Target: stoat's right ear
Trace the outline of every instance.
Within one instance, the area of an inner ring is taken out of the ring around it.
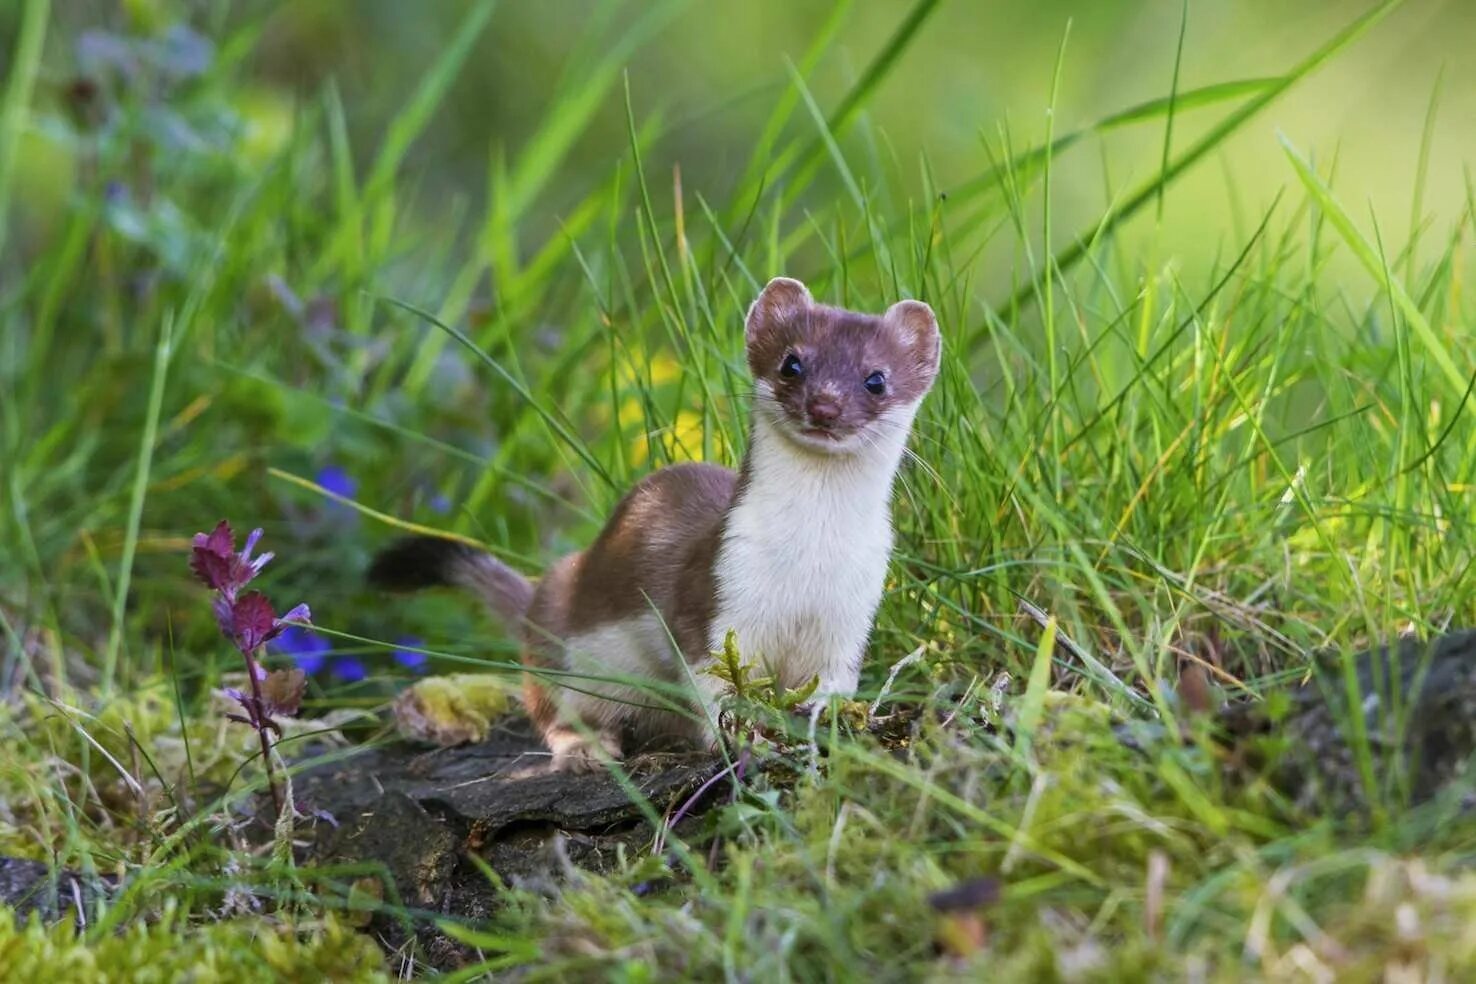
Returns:
[[[766,286],[748,310],[745,326],[745,342],[751,347],[773,328],[787,324],[796,316],[811,306],[812,298],[804,284],[797,280],[785,277],[774,277]]]

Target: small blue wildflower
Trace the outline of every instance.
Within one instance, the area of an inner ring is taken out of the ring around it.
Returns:
[[[314,675],[322,671],[327,663],[327,655],[333,648],[333,644],[328,640],[302,627],[291,626],[270,644],[276,652],[290,657],[295,665],[309,675]]]
[[[430,509],[437,514],[444,515],[451,511],[451,503],[448,497],[442,493],[438,492],[431,497],[428,503]]]
[[[316,483],[329,492],[344,498],[353,498],[357,490],[357,482],[343,469],[335,465],[328,465],[319,470],[316,477]]]
[[[428,656],[423,652],[415,651],[426,649],[424,641],[420,637],[406,635],[396,640],[393,658],[401,666],[413,672],[423,672],[428,662]]]
[[[363,681],[367,676],[367,671],[362,661],[357,658],[349,656],[342,656],[333,660],[331,669],[335,678],[344,683],[355,683]]]

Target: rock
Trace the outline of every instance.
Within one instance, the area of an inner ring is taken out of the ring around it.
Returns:
[[[444,819],[474,826],[486,837],[511,824],[538,822],[569,829],[597,829],[642,818],[642,812],[619,781],[608,772],[578,774],[545,772],[548,754],[523,723],[509,724],[480,744],[446,749],[424,750],[401,744],[368,749],[340,761],[316,765],[299,774],[293,783],[298,797],[334,814],[341,824],[350,822],[356,813],[377,812],[387,795],[396,792]],[[707,754],[654,752],[633,756],[624,764],[635,790],[659,811],[690,794],[716,771],[719,760]]]
[[[388,877],[382,896],[419,914],[411,928],[401,920],[377,916],[372,927],[390,948],[400,946],[413,930],[433,963],[446,968],[459,962],[463,948],[436,932],[431,915],[478,920],[498,907],[498,889],[471,858],[473,854],[506,883],[545,887],[560,881],[570,864],[598,871],[610,867],[622,847],[629,851],[642,849],[653,837],[644,810],[611,773],[575,774],[545,772],[549,756],[524,722],[506,723],[481,744],[430,750],[399,744],[366,749],[341,759],[310,766],[293,779],[298,803],[334,815],[339,827],[318,823],[302,862],[327,868],[359,867]],[[707,754],[651,752],[630,757],[624,764],[632,786],[657,817],[671,814],[721,769],[721,761]],[[714,783],[715,793],[728,788]]]
[[[1412,802],[1427,801],[1464,778],[1476,744],[1476,631],[1467,630],[1424,641],[1405,636],[1396,643],[1361,652],[1352,658],[1358,685],[1359,707],[1350,711],[1341,658],[1335,653],[1316,654],[1309,682],[1255,702],[1233,702],[1222,709],[1219,720],[1233,743],[1267,740],[1281,747],[1273,778],[1301,807],[1340,810],[1365,808],[1368,802],[1349,725],[1361,718],[1373,757],[1375,775],[1382,779],[1395,770],[1403,770]]]
[[[445,820],[432,815],[403,792],[388,791],[369,808],[361,811],[352,822],[343,824],[327,837],[318,853],[325,859],[367,862],[383,866],[390,876],[389,899],[405,906],[424,908],[435,906],[458,861],[458,839]]]
[[[95,904],[108,890],[105,882],[87,879],[76,873],[64,871],[55,874],[48,865],[36,861],[0,856],[0,906],[12,907],[17,912],[17,921],[23,921],[32,911],[39,912],[42,918],[50,921],[70,913],[78,916],[79,923],[85,923]]]

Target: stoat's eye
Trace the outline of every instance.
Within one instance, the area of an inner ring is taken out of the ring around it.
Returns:
[[[876,396],[884,395],[886,391],[886,384],[885,375],[879,371],[875,371],[868,375],[864,381],[864,385],[868,392]]]
[[[791,379],[801,377],[804,372],[804,366],[795,354],[791,352],[787,354],[781,364],[779,371],[782,377]]]

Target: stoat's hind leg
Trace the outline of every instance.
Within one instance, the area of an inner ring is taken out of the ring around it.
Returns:
[[[555,689],[540,679],[537,673],[531,671],[524,674],[524,701],[530,720],[552,754],[551,771],[598,771],[602,766],[601,749],[607,758],[618,761],[622,756],[618,721],[582,732],[571,723],[575,720],[587,720],[570,708],[567,700],[561,701]],[[531,669],[542,665],[531,652],[524,655],[524,664]]]
[[[551,770],[559,772],[596,772],[602,769],[606,760],[621,761],[622,752],[618,733],[609,729],[583,734],[568,726],[560,724],[543,733],[543,738],[553,754]]]

